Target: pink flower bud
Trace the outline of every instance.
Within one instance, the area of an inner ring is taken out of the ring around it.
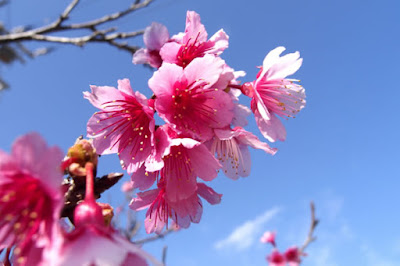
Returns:
[[[265,232],[263,236],[260,238],[260,242],[265,243],[269,243],[273,245],[275,248],[276,244],[275,241],[275,237],[276,233],[274,232],[269,231]]]

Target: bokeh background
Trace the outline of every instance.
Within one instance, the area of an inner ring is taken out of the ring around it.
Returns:
[[[253,80],[264,57],[270,50],[281,45],[286,47],[288,52],[299,51],[304,60],[303,67],[292,77],[300,79],[307,92],[307,105],[296,118],[284,122],[288,133],[287,142],[270,144],[280,150],[274,157],[257,150],[252,150],[252,172],[249,177],[233,181],[221,175],[209,184],[224,197],[221,204],[213,207],[204,202],[204,212],[200,224],[192,224],[190,228],[144,246],[144,248],[160,259],[163,246],[168,245],[167,265],[266,265],[265,257],[270,251],[270,247],[258,241],[265,230],[276,230],[278,247],[282,252],[289,246],[302,244],[308,231],[310,220],[309,202],[313,199],[320,223],[315,232],[318,239],[309,248],[303,265],[394,265],[400,265],[399,165],[400,131],[399,105],[400,91],[397,79],[400,75],[400,2],[396,0],[319,1],[315,0],[247,1],[197,0],[155,0],[151,6],[115,22],[121,30],[130,31],[143,28],[155,21],[165,24],[172,35],[184,30],[186,10],[193,10],[199,13],[210,36],[222,27],[230,37],[230,47],[221,55],[234,69],[248,72],[243,82]],[[151,96],[147,83],[152,74],[152,70],[131,64],[131,55],[104,44],[92,44],[82,48],[65,45],[51,45],[31,42],[28,47],[52,46],[56,49],[52,53],[26,62],[0,66],[0,74],[12,87],[0,93],[0,148],[8,152],[15,137],[31,131],[39,131],[51,145],[59,145],[66,151],[78,136],[86,133],[86,122],[95,110],[82,96],[82,91],[89,90],[89,84],[117,86],[117,79],[130,78],[133,88]],[[28,24],[40,26],[57,18],[70,1],[33,0],[13,0],[11,4],[0,9],[0,19],[8,28]],[[83,0],[71,17],[71,21],[78,22],[127,7],[131,1]],[[121,171],[117,156],[111,155],[100,158],[100,174]],[[118,187],[102,197],[103,202],[111,201],[117,207],[125,198]],[[253,117],[249,117],[249,129],[261,138]],[[144,44],[140,36],[131,44]],[[144,213],[138,213],[138,219],[143,221]],[[142,229],[137,238],[146,237]],[[244,104],[250,102],[242,96]],[[130,179],[126,174],[123,181]]]

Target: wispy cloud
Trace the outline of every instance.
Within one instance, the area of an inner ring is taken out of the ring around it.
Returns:
[[[238,250],[243,250],[250,247],[254,242],[254,241],[260,237],[262,233],[263,225],[269,221],[277,215],[281,209],[279,207],[275,207],[268,210],[261,215],[255,218],[256,219],[249,220],[234,229],[230,235],[226,238],[218,241],[214,244],[214,249],[221,249],[229,247],[230,248],[235,248]]]

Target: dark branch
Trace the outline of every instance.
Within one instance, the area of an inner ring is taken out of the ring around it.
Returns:
[[[29,41],[38,41],[54,43],[72,44],[78,46],[83,46],[91,42],[99,42],[106,43],[117,48],[131,52],[135,52],[139,47],[135,46],[131,46],[126,43],[117,42],[117,40],[132,38],[142,35],[144,31],[140,30],[131,32],[114,32],[117,30],[113,28],[105,30],[98,30],[95,28],[105,23],[113,21],[123,17],[137,10],[147,6],[154,0],[147,0],[141,1],[136,0],[127,9],[92,20],[81,23],[63,25],[73,11],[75,7],[79,4],[80,0],[72,0],[61,15],[53,22],[44,26],[32,29],[27,29],[16,32],[6,32],[0,35],[0,44],[5,44],[14,42]],[[53,36],[47,34],[58,32],[68,32],[83,29],[89,30],[91,34],[82,35],[78,37]]]
[[[74,178],[76,179],[70,179],[70,181],[66,181],[63,185],[67,187],[67,190],[64,197],[65,199],[64,206],[61,213],[61,217],[68,217],[73,223],[73,216],[74,210],[77,205],[80,201],[84,199],[85,195],[86,183],[84,179]],[[94,184],[94,193],[96,198],[100,198],[102,193],[114,185],[122,178],[123,174],[119,173],[111,173],[100,178],[96,178]]]

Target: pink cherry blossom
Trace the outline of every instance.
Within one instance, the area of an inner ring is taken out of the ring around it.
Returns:
[[[7,154],[0,150],[0,211],[1,215],[0,222],[0,249],[16,246],[13,252],[15,261],[20,265],[25,265],[27,260],[26,256],[33,252],[39,256],[41,248],[48,242],[51,236],[51,229],[53,225],[59,218],[60,210],[63,205],[63,196],[61,192],[62,173],[60,167],[63,156],[62,151],[57,147],[48,147],[44,140],[36,133],[30,133],[19,138],[13,143],[11,154]]]
[[[128,173],[133,173],[143,164],[151,152],[153,144],[153,135],[155,124],[153,116],[155,111],[148,106],[146,97],[140,93],[132,91],[129,80],[126,79],[118,81],[118,89],[111,87],[103,87],[91,86],[92,92],[84,92],[84,97],[90,101],[95,106],[101,110],[95,113],[89,120],[87,126],[88,136],[94,139],[93,144],[99,154],[103,154],[118,153],[123,167],[127,169]]]
[[[145,224],[146,232],[149,233],[161,233],[165,225],[168,229],[168,220],[171,219],[181,228],[188,228],[191,222],[196,223],[200,221],[202,213],[202,203],[199,196],[201,196],[211,204],[216,204],[220,203],[222,195],[217,193],[211,188],[202,183],[197,183],[196,186],[197,190],[189,197],[183,200],[173,201],[169,200],[166,194],[166,188],[165,183],[161,180],[158,184],[158,188],[150,191],[142,192],[137,194],[137,198],[132,199],[130,207],[136,211],[149,208],[146,214]]]
[[[192,139],[186,138],[176,138],[171,141],[170,153],[164,156],[164,168],[161,169],[160,173],[161,177],[165,180],[167,192],[167,197],[172,201],[178,201],[190,197],[197,189],[196,177],[198,177],[205,181],[211,181],[216,177],[221,166],[215,158],[209,151],[205,145]]]
[[[288,262],[289,266],[296,266],[300,265],[301,260],[300,258],[301,254],[299,249],[298,248],[294,246],[287,249],[284,254],[285,257],[287,262]]]
[[[258,149],[261,149],[270,154],[274,155],[278,149],[272,148],[266,143],[260,141],[256,136],[240,127],[236,127],[233,129],[214,129],[215,136],[211,146],[211,153],[216,154],[219,161],[222,165],[222,168],[226,176],[235,180],[239,178],[239,176],[244,177],[248,176],[250,174],[251,164],[250,154],[247,146]]]
[[[177,201],[185,199],[192,196],[197,189],[197,176],[205,181],[211,181],[216,177],[221,166],[205,145],[193,139],[187,138],[181,138],[174,136],[177,138],[170,138],[169,145],[162,156],[163,164],[163,168],[158,171],[153,172],[149,172],[142,166],[137,172],[132,175],[133,186],[142,190],[150,188],[159,175],[164,181],[166,189],[166,197],[171,201]],[[165,129],[167,127],[161,127]]]
[[[276,233],[274,233],[276,232],[266,231],[260,239],[260,242],[265,243],[269,243],[273,245],[274,247],[276,246],[275,239]]]
[[[242,90],[247,96],[252,97],[251,106],[253,112],[254,112],[257,124],[263,136],[272,142],[279,140],[284,141],[286,138],[286,131],[282,123],[276,116],[287,117],[294,117],[305,105],[305,91],[303,87],[293,82],[299,80],[286,79],[286,77],[293,74],[300,68],[302,61],[298,52],[288,54],[280,57],[280,54],[286,49],[283,47],[277,47],[268,54],[263,61],[263,65],[255,81],[244,84]]]
[[[165,44],[161,49],[160,54],[164,62],[172,63],[180,66],[185,67],[195,58],[202,57],[206,54],[219,55],[228,47],[228,35],[221,29],[208,40],[207,39],[208,36],[204,26],[201,22],[199,14],[193,11],[187,11],[186,24],[185,32],[175,38],[176,42],[170,42]]]
[[[213,134],[212,128],[221,128],[230,124],[233,116],[233,105],[231,97],[224,91],[226,86],[219,88],[214,85],[218,81],[223,70],[224,61],[211,55],[207,55],[203,57],[195,59],[184,69],[176,65],[164,63],[149,81],[149,86],[153,91],[156,97],[155,103],[155,107],[160,116],[167,122],[172,124],[179,133],[184,133],[201,140],[206,140],[211,138]]]
[[[286,265],[286,261],[285,256],[280,253],[277,249],[274,249],[271,253],[271,254],[267,256],[267,260],[269,264],[269,266],[284,266]]]
[[[147,48],[142,48],[135,52],[133,56],[133,64],[148,64],[154,68],[158,68],[162,65],[162,60],[160,54],[160,50],[163,45],[168,42],[169,38],[169,34],[168,30],[164,25],[154,22],[150,26],[145,29],[143,37],[144,43]]]

